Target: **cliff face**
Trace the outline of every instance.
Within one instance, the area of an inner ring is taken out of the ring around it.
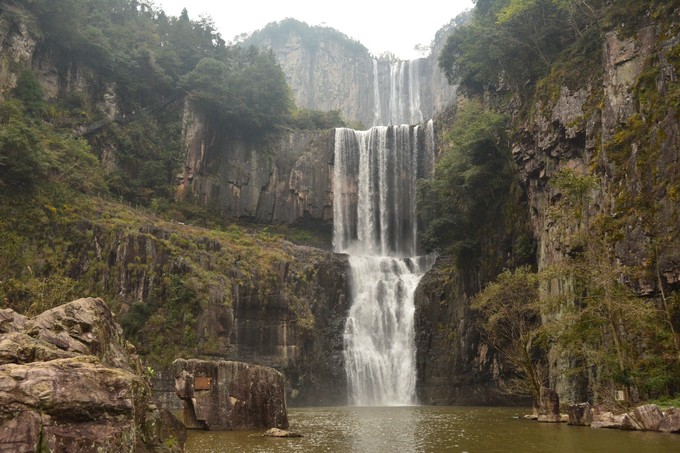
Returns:
[[[289,20],[278,24],[271,24],[251,37],[247,42],[262,47],[272,49],[285,73],[289,85],[292,89],[296,104],[300,107],[322,111],[339,110],[344,119],[353,123],[360,123],[365,128],[377,125],[402,124],[417,124],[432,118],[436,112],[444,109],[455,96],[455,89],[449,85],[437,65],[438,54],[447,36],[445,30],[437,34],[431,54],[424,58],[408,61],[395,61],[377,60],[360,44],[339,33],[328,29],[309,27],[305,24]]]
[[[533,117],[521,126],[518,141],[514,144],[513,153],[521,179],[528,195],[532,226],[538,244],[537,256],[539,271],[560,262],[573,251],[567,238],[589,222],[591,228],[598,228],[612,253],[611,260],[635,272],[626,282],[639,296],[661,298],[680,287],[679,233],[677,228],[679,209],[677,193],[680,181],[680,132],[677,106],[678,48],[677,21],[664,25],[652,22],[640,27],[630,36],[610,31],[605,36],[598,64],[587,69],[576,66],[568,76],[551,75],[539,89]],[[554,174],[568,168],[578,175],[596,174],[597,182],[589,192],[584,215],[579,219],[553,215],[565,193],[554,185]],[[587,400],[586,389],[578,378],[566,378],[561,371],[567,364],[564,357],[551,357],[550,379],[564,401]],[[546,290],[558,296],[567,282],[553,280]]]
[[[180,196],[191,194],[197,196],[199,202],[213,206],[219,211],[232,218],[245,218],[266,223],[292,223],[309,221],[328,226],[332,220],[331,170],[333,159],[333,131],[300,131],[282,134],[278,139],[264,143],[251,143],[227,137],[216,124],[187,104],[183,119],[183,134],[186,160],[179,187]]]
[[[159,370],[154,390],[165,407],[177,407],[179,402],[174,393],[174,378],[165,367],[176,357],[197,357],[251,362],[276,368],[286,374],[288,398],[291,404],[340,404],[345,402],[345,379],[342,352],[342,335],[346,310],[348,265],[347,257],[263,236],[251,239],[235,230],[225,234],[216,234],[190,227],[172,226],[142,227],[136,231],[109,225],[94,225],[84,222],[75,227],[78,233],[70,253],[75,260],[70,271],[74,279],[87,283],[93,293],[110,295],[123,325],[149,363]]]
[[[0,10],[0,99],[5,99],[11,96],[11,92],[15,87],[19,75],[23,69],[32,69],[36,74],[43,90],[46,99],[53,99],[61,95],[77,92],[90,92],[92,87],[97,86],[92,75],[85,69],[72,64],[64,68],[52,55],[40,49],[40,44],[43,39],[43,35],[35,19],[17,5],[9,3]],[[101,108],[111,108],[111,106],[102,104]]]

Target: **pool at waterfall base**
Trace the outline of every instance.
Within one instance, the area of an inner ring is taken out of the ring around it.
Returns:
[[[190,431],[185,451],[192,453],[225,452],[363,452],[371,453],[388,452],[455,452],[484,453],[488,452],[557,453],[595,452],[638,453],[668,453],[680,451],[680,435],[651,432],[638,432],[569,426],[564,423],[548,424],[522,419],[523,415],[530,412],[528,408],[407,406],[393,407],[355,407],[289,408],[290,430],[301,433],[303,438],[262,438],[263,431]]]

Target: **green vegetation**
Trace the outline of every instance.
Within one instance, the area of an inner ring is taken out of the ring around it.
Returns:
[[[516,395],[531,396],[535,404],[539,403],[540,387],[545,386],[547,365],[545,359],[545,342],[544,333],[539,319],[542,313],[539,297],[539,277],[528,267],[524,266],[512,271],[506,270],[476,296],[472,306],[482,314],[480,325],[484,340],[496,349],[515,371],[515,376],[500,383],[501,387],[508,393]]]
[[[486,338],[515,370],[505,388],[520,394],[536,394],[536,382],[548,383],[547,357],[560,357],[571,365],[563,374],[587,381],[586,397],[601,402],[614,401],[614,390],[624,390],[626,402],[674,396],[680,389],[679,287],[661,269],[677,269],[678,219],[679,168],[673,156],[677,133],[679,82],[661,74],[680,71],[678,45],[672,40],[678,2],[617,0],[478,0],[468,22],[455,29],[440,57],[440,65],[451,83],[459,83],[468,98],[456,114],[466,127],[449,127],[442,133],[444,148],[433,183],[423,183],[423,215],[430,223],[423,242],[458,257],[457,266],[469,269],[470,262],[459,258],[467,240],[473,251],[501,220],[487,211],[503,212],[502,204],[489,203],[494,197],[475,198],[475,193],[512,193],[512,164],[508,172],[490,152],[474,165],[464,160],[469,128],[491,150],[494,146],[509,159],[509,147],[545,166],[545,178],[529,175],[535,203],[546,203],[542,239],[552,250],[542,251],[540,272],[519,266],[523,262],[490,255],[482,246],[476,264],[484,269],[507,265],[508,271],[485,275],[492,280],[476,298],[473,306],[481,312],[480,327]],[[614,30],[619,39],[637,38],[642,26],[652,23],[658,33],[639,77],[628,92],[635,101],[635,111],[623,124],[602,123],[603,115],[617,116],[605,108],[602,51],[606,33]],[[565,92],[586,91],[581,116],[558,126],[554,111]],[[516,232],[509,221],[500,237],[533,255],[532,241]],[[545,149],[530,140],[557,134],[561,149]],[[509,204],[518,209],[522,204],[520,195]],[[474,175],[486,173],[491,176],[475,182]],[[569,136],[568,127],[583,135]],[[575,159],[576,167],[566,164],[567,159]],[[515,304],[514,293],[524,294]],[[465,111],[477,103],[471,116]]]
[[[278,22],[273,22],[269,24],[262,29],[246,37],[243,41],[244,46],[254,45],[260,47],[272,47],[273,44],[286,42],[291,35],[299,36],[304,47],[313,50],[318,48],[320,42],[332,43],[336,43],[355,52],[356,55],[365,55],[369,52],[361,43],[330,27],[322,26],[310,26],[305,23],[291,18],[287,18]]]
[[[472,99],[459,106],[452,127],[443,131],[442,140],[447,147],[437,164],[433,180],[419,180],[418,202],[419,212],[428,228],[421,234],[421,241],[426,250],[442,252],[456,257],[459,265],[464,266],[478,263],[480,257],[486,252],[484,244],[492,234],[495,222],[508,206],[517,202],[518,187],[513,175],[513,169],[505,130],[506,120],[503,115],[487,109],[478,100]],[[515,217],[511,215],[507,220],[511,226]]]
[[[0,55],[2,86],[16,85],[0,104],[0,300],[4,306],[31,315],[82,296],[103,297],[116,313],[119,322],[151,366],[166,365],[180,354],[205,355],[224,353],[225,346],[206,333],[207,317],[236,302],[267,303],[273,294],[282,297],[300,328],[309,330],[315,325],[308,299],[283,281],[282,266],[295,282],[309,280],[315,269],[298,265],[287,240],[257,226],[231,224],[214,209],[185,200],[175,201],[176,177],[184,163],[181,145],[183,112],[187,102],[229,138],[247,141],[266,153],[270,142],[281,130],[325,128],[343,124],[338,112],[310,112],[294,108],[284,76],[270,51],[226,45],[209,19],[190,20],[186,10],[178,17],[169,17],[150,2],[135,0],[11,0],[0,7],[0,30],[12,30],[25,26],[37,43],[37,54],[55,57],[58,88],[46,83],[45,76]],[[329,239],[302,229],[278,229],[291,240],[317,245]]]

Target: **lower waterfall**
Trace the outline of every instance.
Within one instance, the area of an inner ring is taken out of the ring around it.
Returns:
[[[344,338],[344,354],[349,390],[350,403],[357,405],[410,405],[416,403],[415,393],[416,377],[414,329],[414,293],[420,279],[433,263],[433,257],[416,257],[417,247],[416,188],[417,178],[430,178],[433,168],[433,134],[431,121],[424,126],[399,126],[375,127],[367,131],[356,131],[344,128],[336,129],[334,173],[334,247],[335,251],[350,254],[352,303],[346,323]]]

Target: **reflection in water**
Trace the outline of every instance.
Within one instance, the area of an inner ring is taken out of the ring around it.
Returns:
[[[680,435],[571,427],[564,424],[541,424],[516,418],[530,409],[501,408],[432,407],[349,407],[327,408],[295,408],[289,410],[290,429],[301,433],[306,437],[290,439],[263,438],[260,432],[226,432],[190,431],[186,452],[207,452],[388,452],[492,452],[553,453],[598,452],[637,453],[644,452],[667,453],[680,451]]]

